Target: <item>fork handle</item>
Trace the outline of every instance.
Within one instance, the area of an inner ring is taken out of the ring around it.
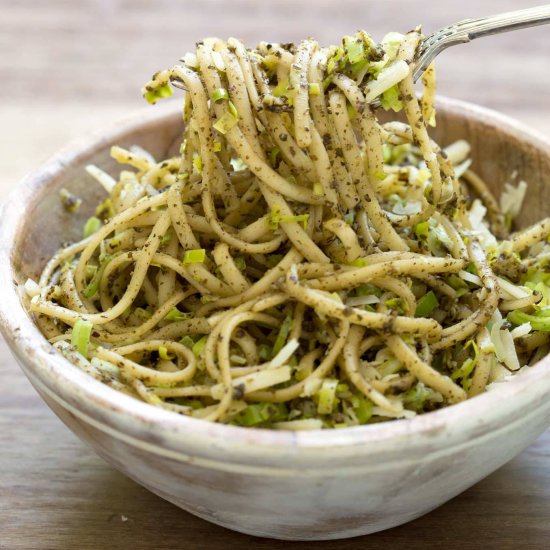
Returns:
[[[439,53],[450,46],[461,43],[467,43],[476,38],[544,24],[550,23],[550,3],[541,6],[508,12],[476,19],[467,19],[439,30],[432,34],[422,45],[419,57],[414,69],[413,75],[415,82]]]
[[[477,19],[466,20],[458,24],[459,26],[463,25],[465,30],[468,34],[470,40],[480,37],[544,24],[550,22],[550,4],[509,12]]]

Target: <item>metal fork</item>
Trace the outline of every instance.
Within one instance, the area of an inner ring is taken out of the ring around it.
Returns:
[[[422,41],[413,61],[413,78],[416,82],[439,53],[453,45],[469,42],[477,38],[550,23],[550,3],[542,6],[508,12],[476,19],[467,19],[440,29],[431,34]],[[375,108],[380,106],[380,100],[371,101],[371,106]]]
[[[476,19],[468,19],[445,27],[434,32],[423,40],[414,60],[413,78],[416,82],[436,56],[444,50],[453,45],[470,42],[476,38],[550,23],[550,3],[542,6],[508,12]]]

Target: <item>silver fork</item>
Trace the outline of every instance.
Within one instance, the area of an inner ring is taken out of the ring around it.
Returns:
[[[419,78],[436,56],[449,47],[457,44],[469,42],[474,39],[481,37],[550,23],[550,3],[542,6],[508,12],[476,19],[467,19],[440,29],[428,36],[421,44],[414,64],[413,77],[415,81]]]
[[[424,39],[420,45],[413,62],[413,80],[417,81],[437,55],[449,47],[457,44],[466,43],[476,38],[550,23],[550,3],[542,6],[508,12],[475,19],[468,19],[445,27],[436,31]],[[377,100],[371,104],[375,107],[381,103]]]

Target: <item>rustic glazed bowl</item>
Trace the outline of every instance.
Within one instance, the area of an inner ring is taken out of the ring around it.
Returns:
[[[472,400],[411,419],[347,429],[293,433],[226,426],[180,416],[148,405],[109,388],[77,369],[49,345],[24,309],[16,285],[38,275],[45,262],[63,241],[79,237],[80,229],[102,193],[83,169],[90,161],[108,170],[115,168],[108,155],[111,144],[144,146],[159,158],[177,149],[182,131],[179,109],[170,104],[129,120],[102,135],[66,149],[24,180],[4,205],[0,220],[0,326],[12,351],[34,387],[63,422],[113,466],[163,498],[204,519],[241,532],[280,539],[333,539],[367,534],[407,522],[439,506],[503,465],[530,444],[550,423],[550,360],[545,359],[527,372]],[[550,213],[550,145],[542,138],[513,121],[483,108],[440,98],[435,138],[444,145],[461,137],[471,142],[474,167],[496,192],[514,170],[530,184],[521,220],[526,225]],[[63,186],[85,199],[82,211],[72,217],[61,210],[58,192]]]

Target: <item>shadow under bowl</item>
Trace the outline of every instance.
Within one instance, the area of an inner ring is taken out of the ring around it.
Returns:
[[[194,514],[215,523],[247,534],[284,539],[314,540],[344,538],[375,532],[407,522],[437,507],[497,469],[528,446],[550,423],[550,360],[544,359],[524,374],[464,403],[406,420],[344,429],[296,433],[242,428],[209,423],[158,409],[118,392],[86,375],[61,356],[42,336],[23,306],[16,285],[31,277],[36,278],[46,261],[64,241],[79,238],[82,225],[102,196],[102,191],[83,170],[91,162],[109,171],[116,168],[109,156],[110,145],[140,145],[160,158],[177,151],[182,135],[180,111],[171,103],[118,124],[114,129],[65,149],[24,180],[6,202],[0,217],[0,327],[13,353],[34,387],[65,424],[116,468],[155,493]],[[546,183],[550,169],[550,146],[544,139],[515,122],[496,113],[461,102],[439,98],[438,125],[432,136],[443,145],[460,138],[470,141],[474,168],[497,193],[513,172],[530,184],[520,221],[524,226],[550,214],[550,187]],[[63,186],[84,199],[82,210],[74,216],[63,211],[57,194]]]

